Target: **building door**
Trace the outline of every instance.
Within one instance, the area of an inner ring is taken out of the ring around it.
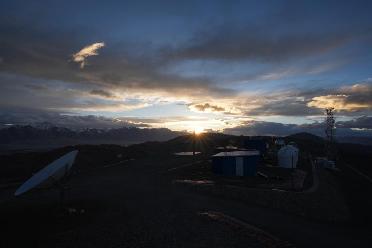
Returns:
[[[244,162],[243,157],[236,157],[236,175],[239,176],[243,176],[244,174]]]

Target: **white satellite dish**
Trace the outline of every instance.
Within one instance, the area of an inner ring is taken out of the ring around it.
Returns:
[[[78,152],[79,151],[75,150],[68,153],[56,160],[51,163],[44,168],[39,171],[30,178],[23,184],[19,187],[15,193],[15,196],[18,196],[36,187],[41,186],[55,185],[60,184],[61,180],[67,176],[69,171],[73,164],[75,159]]]

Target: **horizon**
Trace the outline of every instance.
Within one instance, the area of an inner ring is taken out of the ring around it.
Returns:
[[[277,1],[268,2],[252,1],[247,2],[213,1],[178,3],[168,1],[144,2],[109,1],[104,3],[94,1],[87,5],[84,1],[64,2],[36,2],[4,1],[0,10],[0,27],[2,38],[0,45],[0,125],[37,124],[45,121],[57,126],[83,128],[112,128],[130,126],[144,128],[167,128],[174,131],[219,132],[241,135],[265,135],[273,131],[283,135],[299,131],[320,129],[324,118],[324,108],[335,107],[337,133],[343,135],[365,137],[372,137],[372,19],[371,15],[372,5],[371,1],[313,1],[309,2]]]

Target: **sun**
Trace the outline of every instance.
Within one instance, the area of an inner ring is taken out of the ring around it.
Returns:
[[[193,128],[193,133],[194,131],[196,135],[198,135],[204,132],[204,128],[200,126],[196,126],[194,127]]]

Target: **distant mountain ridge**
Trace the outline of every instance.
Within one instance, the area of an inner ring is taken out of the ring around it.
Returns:
[[[150,128],[128,127],[112,128],[100,129],[96,128],[78,129],[73,129],[55,126],[49,123],[43,123],[37,126],[25,125],[15,125],[0,129],[0,153],[7,153],[8,151],[25,150],[42,150],[72,145],[85,144],[97,145],[102,144],[128,145],[150,141],[166,141],[174,139],[181,140],[186,138],[178,136],[185,136],[186,132],[173,131],[166,128]],[[322,151],[324,143],[324,138],[308,133],[303,132],[284,137],[288,141],[292,140],[305,146],[308,144],[316,144],[315,146]],[[336,138],[339,143],[354,143],[368,145],[372,145],[372,139],[363,137],[346,137]],[[213,139],[226,136],[226,134],[215,134],[209,133],[208,137],[214,137]]]
[[[24,126],[16,126],[0,129],[0,149],[15,149],[50,148],[67,145],[88,144],[116,144],[125,145],[150,141],[166,141],[186,133],[173,131],[166,128],[148,128],[126,127],[111,129],[96,129],[72,130],[68,128],[53,126],[52,125],[32,126],[28,125]]]
[[[336,136],[334,140],[338,143],[346,143],[357,144],[368,145],[372,145],[372,137],[366,136]],[[305,132],[300,132],[302,133],[298,133],[286,136],[286,139],[295,139],[303,141],[311,141],[317,143],[323,143],[325,138],[314,134]]]

